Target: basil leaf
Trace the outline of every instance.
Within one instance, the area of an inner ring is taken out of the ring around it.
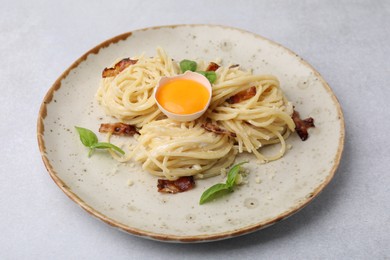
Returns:
[[[95,133],[94,134],[91,130],[84,128],[75,126],[76,129],[79,134],[81,142],[87,147],[89,148],[88,158],[89,157],[90,157],[96,148],[97,149],[112,149],[117,152],[123,155],[126,153],[123,150],[116,146],[110,143],[104,142],[98,142],[98,139]]]
[[[217,77],[216,73],[213,71],[195,71],[198,73],[204,76],[208,79],[210,83],[214,83],[216,81]]]
[[[210,72],[206,72],[206,77],[209,81],[210,83],[214,83],[216,81],[217,77],[216,73],[213,71],[208,71]]]
[[[212,186],[205,191],[203,193],[201,196],[199,203],[199,204],[203,204],[217,197],[222,195],[226,192],[228,192],[230,191],[228,186],[224,183],[219,183]]]
[[[202,204],[225,194],[228,192],[233,192],[233,188],[235,185],[237,180],[241,165],[242,165],[249,162],[245,161],[244,161],[233,166],[229,171],[227,175],[227,178],[226,183],[219,183],[212,186],[202,193],[199,204]]]
[[[84,128],[75,126],[76,129],[79,134],[81,142],[87,147],[90,147],[98,142],[98,139],[95,133],[94,134],[91,130]]]
[[[180,68],[182,72],[183,73],[189,70],[190,71],[195,72],[197,67],[197,63],[195,61],[187,60],[185,59],[180,62]]]
[[[227,179],[226,183],[230,189],[231,188],[235,185],[235,184],[238,174],[240,170],[241,165],[249,162],[245,161],[243,162],[242,162],[233,166],[229,171],[227,177]]]
[[[116,146],[110,143],[104,142],[98,142],[100,143],[96,143],[91,146],[91,149],[96,149],[94,148],[101,149],[112,149],[121,154],[123,155],[126,153],[123,150]]]

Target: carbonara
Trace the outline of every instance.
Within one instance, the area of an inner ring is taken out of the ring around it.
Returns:
[[[161,48],[158,48],[156,57],[148,58],[143,55],[134,58],[137,62],[130,66],[114,77],[107,77],[103,78],[99,89],[96,96],[98,101],[105,109],[106,114],[114,117],[121,121],[140,127],[147,123],[152,121],[161,116],[161,112],[158,108],[152,96],[153,90],[162,76],[171,76],[176,75],[179,71],[177,64],[172,61]]]
[[[140,162],[145,170],[154,175],[164,177],[168,179],[176,179],[182,176],[208,177],[220,174],[220,169],[225,168],[232,164],[237,153],[253,153],[259,161],[264,162],[275,160],[283,156],[286,151],[286,144],[285,140],[294,129],[295,125],[292,119],[293,107],[283,94],[278,79],[270,75],[255,75],[250,71],[242,70],[238,65],[218,66],[215,70],[217,78],[212,85],[213,93],[211,103],[205,114],[197,120],[183,123],[167,119],[159,110],[152,95],[154,88],[161,77],[177,75],[181,73],[177,62],[170,58],[163,49],[158,48],[156,57],[148,58],[143,55],[134,58],[137,62],[129,66],[115,76],[103,78],[101,85],[97,93],[97,99],[104,108],[107,114],[116,118],[122,122],[134,125],[139,129],[139,135],[135,136],[138,144],[130,150],[126,158],[117,158],[123,161],[132,160]],[[276,154],[269,156],[264,155],[261,150],[264,146],[275,143],[280,144],[280,149]],[[204,127],[205,122],[230,134],[219,134]],[[206,70],[208,64],[200,60],[197,67],[201,70]]]

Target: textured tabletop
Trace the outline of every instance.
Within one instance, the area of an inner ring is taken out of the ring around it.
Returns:
[[[390,1],[384,1],[210,1],[151,1],[147,0],[111,1],[2,1],[0,11],[0,133],[1,151],[0,200],[2,207],[0,214],[0,259],[200,259],[212,259],[390,259],[390,180],[389,167],[390,142],[387,136],[390,129],[390,110],[388,104],[390,97]],[[36,126],[39,107],[47,90],[65,69],[88,50],[105,40],[122,33],[147,27],[173,24],[217,24],[239,28],[264,36],[294,51],[317,69],[332,88],[342,107],[345,116],[346,136],[343,158],[333,180],[315,200],[295,215],[275,225],[248,235],[222,241],[199,244],[169,244],[139,238],[119,231],[93,218],[67,197],[54,183],[47,172],[41,158],[37,143]]]

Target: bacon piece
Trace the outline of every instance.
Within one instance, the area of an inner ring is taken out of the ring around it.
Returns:
[[[211,62],[210,62],[206,70],[207,71],[215,71],[220,67],[217,63]]]
[[[103,78],[116,76],[117,75],[129,66],[134,64],[137,63],[138,60],[132,60],[129,58],[125,58],[123,59],[114,65],[114,67],[110,68],[105,68],[102,73],[102,76]]]
[[[314,123],[314,119],[312,117],[308,118],[302,120],[298,112],[294,110],[292,116],[292,118],[296,126],[295,129],[298,135],[301,139],[303,141],[307,140],[308,136],[308,128],[313,127],[315,127]]]
[[[233,104],[238,103],[245,100],[249,99],[254,96],[256,95],[256,88],[257,87],[253,86],[251,88],[244,90],[232,96],[226,100],[229,104]]]
[[[158,179],[158,185],[157,183],[158,192],[167,193],[171,193],[173,194],[186,191],[191,189],[195,186],[195,182],[193,177],[191,176],[185,176],[172,181],[163,179]]]
[[[126,136],[132,136],[138,132],[135,127],[135,126],[127,124],[121,123],[104,123],[100,125],[99,132],[104,133],[111,133],[115,135]]]
[[[201,126],[208,131],[216,133],[216,134],[227,135],[231,137],[236,137],[236,134],[232,132],[228,131],[225,129],[220,128],[219,126],[210,122],[205,122],[207,123],[203,123]]]
[[[230,66],[229,69],[235,68],[240,66],[239,65],[239,64],[234,64]]]

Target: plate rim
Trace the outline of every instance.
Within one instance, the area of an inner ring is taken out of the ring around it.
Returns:
[[[167,25],[147,27],[130,31],[117,35],[102,42],[86,52],[75,61],[57,78],[44,97],[39,110],[37,124],[37,137],[38,145],[44,165],[50,176],[57,186],[72,200],[92,216],[120,230],[137,236],[165,242],[207,242],[225,239],[242,235],[256,231],[274,224],[283,220],[302,209],[321,193],[333,178],[338,168],[343,154],[345,138],[345,126],[344,115],[340,104],[332,89],[317,70],[305,60],[297,54],[288,48],[274,41],[252,32],[242,29],[225,25],[211,24],[175,24],[173,25]],[[154,30],[171,28],[173,29],[179,27],[211,27],[215,28],[229,29],[252,35],[280,48],[297,57],[303,65],[309,68],[319,80],[327,92],[331,97],[336,107],[338,118],[340,122],[340,136],[338,143],[337,151],[334,157],[333,165],[324,181],[315,189],[311,193],[309,197],[274,218],[260,222],[234,230],[222,232],[214,234],[192,235],[181,236],[173,234],[161,234],[154,232],[143,230],[125,225],[109,217],[90,206],[74,193],[70,189],[61,179],[47,157],[44,136],[44,120],[47,115],[47,105],[52,101],[54,94],[61,86],[61,81],[67,77],[72,70],[76,68],[87,59],[90,54],[98,54],[101,49],[128,38],[134,33],[150,30]]]

